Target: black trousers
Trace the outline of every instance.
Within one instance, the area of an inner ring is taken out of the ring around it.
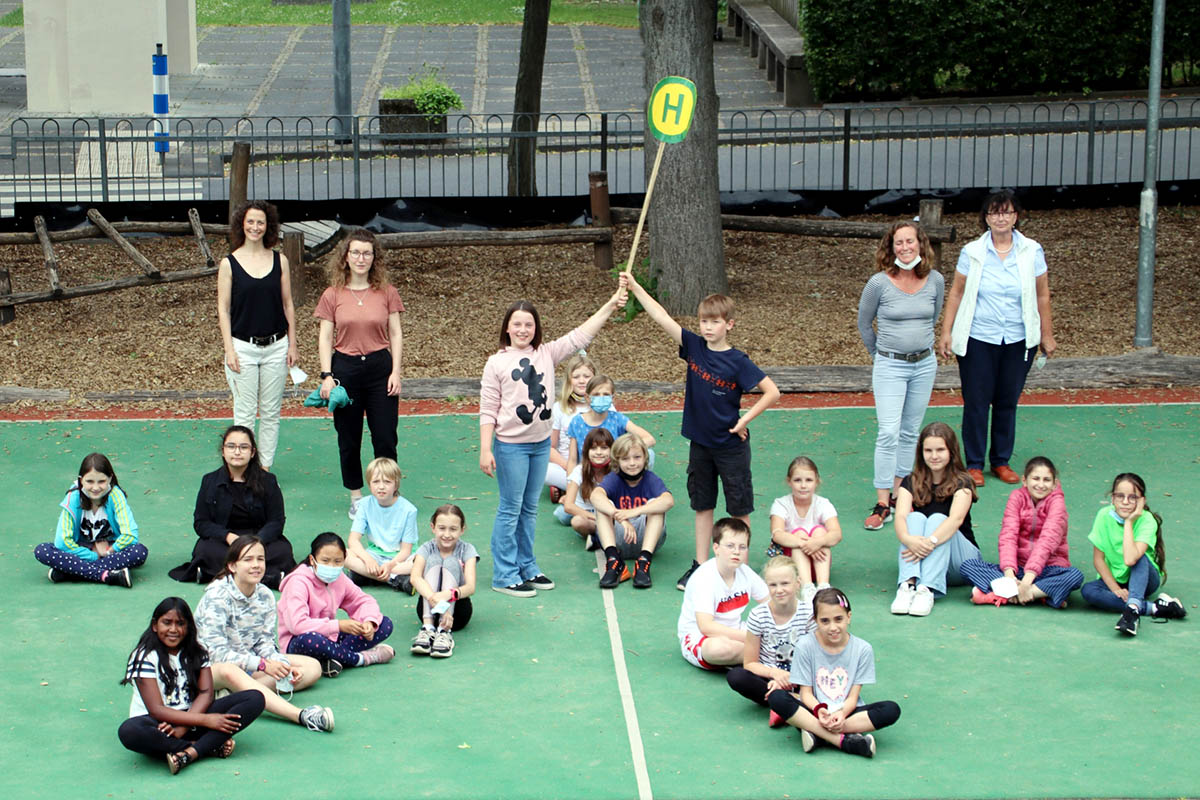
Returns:
[[[392,365],[390,351],[383,349],[364,356],[353,356],[334,351],[331,365],[333,373],[352,401],[351,405],[339,408],[333,412],[334,427],[337,433],[340,465],[344,488],[350,490],[360,489],[364,486],[361,451],[364,414],[369,429],[375,457],[397,458],[398,397],[387,395],[387,384]]]
[[[208,756],[223,745],[232,735],[207,728],[192,727],[180,739],[158,729],[159,722],[147,714],[126,719],[119,728],[118,735],[123,746],[129,750],[147,755],[158,756],[181,751],[190,746],[194,747],[200,757]],[[265,700],[260,691],[246,690],[215,699],[208,709],[208,713],[226,713],[239,714],[242,731],[263,712]]]
[[[200,573],[199,583],[209,583],[223,569],[225,557],[229,547],[223,540],[198,538],[194,546],[191,560],[169,571],[169,576],[178,581],[188,583],[197,581],[197,569]],[[282,577],[294,569],[296,565],[290,541],[284,535],[265,544],[266,568],[262,583],[277,592]]]
[[[733,667],[727,671],[726,676],[728,684],[732,689],[748,699],[763,707],[767,707],[768,703],[766,698],[769,681],[742,667]]]

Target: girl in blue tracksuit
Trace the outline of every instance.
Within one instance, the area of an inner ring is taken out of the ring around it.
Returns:
[[[82,460],[76,480],[60,503],[61,511],[54,541],[40,544],[35,548],[34,557],[49,568],[49,580],[55,583],[73,580],[92,581],[129,588],[132,584],[130,568],[142,565],[149,555],[146,547],[138,542],[138,529],[125,494],[120,488],[111,463],[105,455],[92,452]]]

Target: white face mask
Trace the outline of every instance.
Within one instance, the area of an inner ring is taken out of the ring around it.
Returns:
[[[921,256],[918,255],[912,262],[906,264],[897,257],[894,262],[896,266],[903,270],[913,270],[922,260]]]

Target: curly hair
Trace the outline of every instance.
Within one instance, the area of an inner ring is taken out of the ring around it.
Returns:
[[[270,249],[276,246],[279,242],[280,223],[278,211],[275,205],[269,202],[261,200],[247,200],[240,204],[235,210],[230,219],[229,237],[231,245],[231,250],[236,250],[245,244],[244,219],[249,210],[254,209],[262,211],[266,218],[266,228],[262,242],[265,248]]]
[[[893,246],[895,234],[903,228],[912,228],[916,233],[921,261],[913,270],[916,277],[920,279],[928,275],[931,270],[933,253],[932,246],[927,234],[918,223],[911,221],[900,221],[892,225],[888,231],[881,239],[876,249],[875,260],[877,271],[887,272],[892,275],[897,274],[901,269],[894,263],[896,258]]]
[[[373,253],[372,265],[368,274],[368,281],[371,289],[383,289],[389,282],[382,249],[374,233],[364,228],[354,228],[349,231],[331,254],[327,266],[329,285],[334,288],[346,287],[350,271],[348,257],[350,245],[354,242],[366,243],[371,245]]]

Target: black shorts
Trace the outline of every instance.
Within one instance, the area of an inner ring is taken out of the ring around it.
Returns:
[[[717,482],[719,477],[723,487],[727,514],[734,517],[747,516],[754,511],[754,499],[750,467],[751,463],[750,443],[739,439],[736,443],[722,448],[711,448],[692,442],[690,446],[687,473],[687,487],[691,508],[695,511],[707,511],[715,509],[717,497]]]

